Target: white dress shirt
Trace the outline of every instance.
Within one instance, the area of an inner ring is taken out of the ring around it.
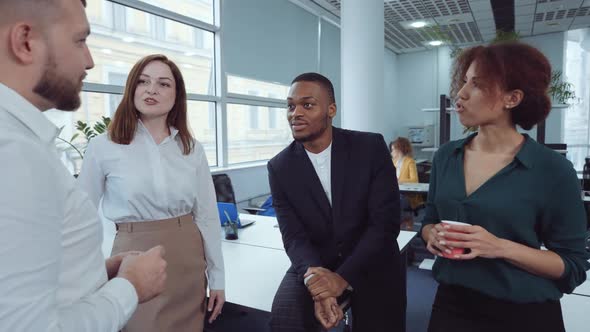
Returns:
[[[167,219],[193,213],[195,221],[203,237],[209,285],[209,289],[224,289],[224,269],[221,248],[221,231],[214,188],[206,156],[202,145],[195,140],[194,150],[188,155],[184,155],[178,130],[170,127],[171,135],[163,140],[160,144],[156,144],[151,134],[139,120],[133,141],[128,145],[116,144],[109,139],[107,134],[100,135],[92,139],[86,151],[81,171],[77,181],[80,188],[89,193],[91,199],[97,207],[102,198],[102,212],[104,217],[116,223]]]
[[[317,174],[319,178],[325,193],[331,205],[332,203],[331,180],[331,142],[328,147],[320,153],[316,154],[309,151],[305,150],[312,163]]]
[[[138,302],[136,291],[129,281],[118,277],[107,282],[105,262],[101,249],[102,231],[96,210],[86,194],[76,188],[74,179],[61,162],[56,151],[55,142],[58,130],[38,109],[14,91],[0,83],[0,153],[2,157],[0,179],[0,331],[117,331],[121,329],[135,310]]]

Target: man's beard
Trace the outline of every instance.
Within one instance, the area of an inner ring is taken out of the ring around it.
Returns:
[[[329,116],[326,115],[326,116],[323,122],[323,126],[316,131],[311,133],[306,136],[298,138],[293,137],[295,141],[300,143],[304,143],[308,142],[313,141],[322,136],[327,129],[328,127],[329,120]]]
[[[79,95],[79,87],[58,73],[56,69],[57,65],[52,55],[49,55],[45,69],[45,70],[41,78],[34,88],[33,92],[50,101],[54,104],[56,109],[67,111],[72,111],[76,110],[80,107],[81,101]]]

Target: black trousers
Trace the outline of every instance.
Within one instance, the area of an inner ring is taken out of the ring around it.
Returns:
[[[515,332],[531,331],[540,332],[565,332],[560,303],[556,300],[539,303],[515,303],[490,297],[481,293],[464,287],[440,284],[433,305],[428,332],[486,332],[490,331]]]
[[[376,272],[377,279],[388,280],[387,286],[383,287],[379,282],[367,283],[366,288],[355,289],[352,294],[352,330],[360,332],[405,332],[405,326],[406,298],[404,289],[395,285],[401,285],[399,278],[392,279],[390,273],[383,277]],[[292,272],[287,272],[278,289],[273,301],[270,324],[272,332],[312,332],[321,331],[321,324],[315,319],[313,301],[301,278]]]

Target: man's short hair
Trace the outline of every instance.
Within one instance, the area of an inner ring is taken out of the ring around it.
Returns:
[[[6,2],[6,5],[11,5],[11,2],[15,3],[19,2],[20,3],[25,1],[29,1],[34,3],[43,4],[54,5],[55,0],[11,0],[13,1],[7,0],[1,0],[2,2]],[[82,3],[85,8],[87,5],[87,1],[85,0],[81,0]]]
[[[42,17],[46,18],[49,16],[56,16],[55,13],[59,13],[60,9],[58,0],[0,0],[0,26],[11,23],[15,20],[19,20],[25,17],[29,18],[34,17]],[[84,7],[88,6],[86,0],[80,0]]]
[[[299,82],[313,82],[317,83],[324,89],[325,89],[328,94],[329,102],[331,103],[335,103],[335,95],[333,85],[331,81],[326,77],[318,73],[312,72],[307,72],[309,73],[304,73],[297,76],[291,83],[292,84]]]

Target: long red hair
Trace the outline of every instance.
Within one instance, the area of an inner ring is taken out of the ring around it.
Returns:
[[[175,102],[167,117],[167,124],[176,128],[183,146],[183,154],[188,155],[192,150],[194,146],[193,138],[188,128],[187,113],[187,99],[184,79],[177,65],[164,55],[158,54],[154,54],[145,57],[138,61],[131,70],[127,79],[126,85],[122,101],[117,108],[109,127],[109,136],[112,141],[118,144],[130,144],[134,137],[139,119],[139,113],[134,104],[134,97],[135,91],[139,82],[139,78],[145,67],[150,63],[154,61],[159,61],[164,63],[169,66],[174,77],[176,85],[176,95]]]

